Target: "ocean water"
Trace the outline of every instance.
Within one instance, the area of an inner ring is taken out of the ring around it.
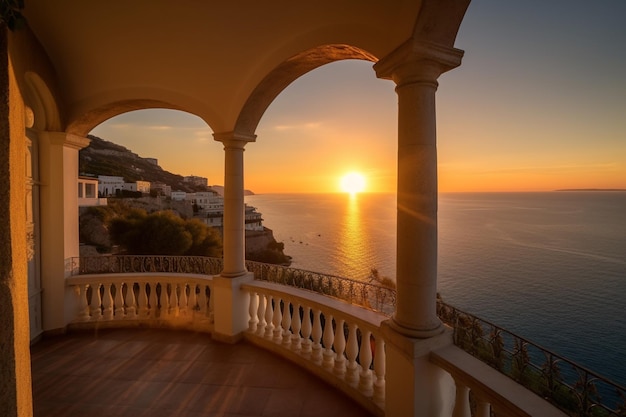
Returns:
[[[501,193],[442,193],[439,202],[439,243],[438,284],[440,293],[447,302],[499,325],[626,386],[626,192],[598,192]],[[293,257],[292,267],[365,280],[373,267],[382,275],[395,279],[395,195],[361,194],[354,197],[340,194],[266,194],[246,197],[246,202],[256,207],[263,215],[265,226],[273,230],[277,240],[285,243],[285,253]]]

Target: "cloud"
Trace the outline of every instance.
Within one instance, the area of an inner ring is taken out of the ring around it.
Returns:
[[[310,122],[308,123],[297,124],[289,125],[278,125],[274,126],[274,130],[280,131],[293,130],[308,130],[320,128],[321,124],[320,122]]]

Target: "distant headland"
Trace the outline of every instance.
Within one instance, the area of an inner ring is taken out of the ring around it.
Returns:
[[[553,191],[562,192],[591,192],[598,191],[602,192],[606,191],[617,192],[626,192],[626,189],[603,188],[602,188],[578,188],[574,189],[558,189]]]

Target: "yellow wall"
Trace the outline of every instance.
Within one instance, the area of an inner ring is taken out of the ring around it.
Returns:
[[[5,28],[0,28],[0,183],[4,185],[0,193],[0,341],[0,415],[9,417],[16,416],[32,416],[32,402],[30,356],[29,342],[30,343],[27,275],[25,185],[25,140],[24,105],[8,52],[8,35]]]

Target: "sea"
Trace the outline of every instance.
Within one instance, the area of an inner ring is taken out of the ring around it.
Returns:
[[[438,290],[446,302],[507,329],[626,387],[626,191],[556,191],[536,193],[441,193],[439,199]],[[247,196],[245,201],[262,213],[265,226],[273,230],[275,238],[285,245],[285,253],[293,258],[291,267],[366,281],[374,268],[382,276],[395,279],[396,225],[396,195],[362,193],[353,196],[346,194],[266,194]]]

